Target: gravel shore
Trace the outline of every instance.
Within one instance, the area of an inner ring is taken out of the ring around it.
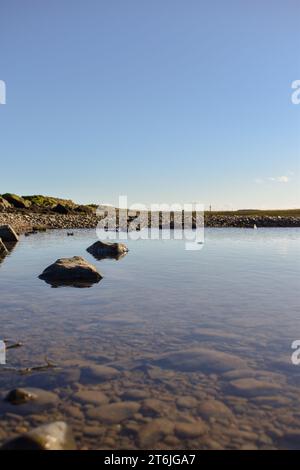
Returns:
[[[95,228],[99,219],[98,219],[95,213],[86,214],[71,212],[67,214],[59,214],[51,212],[44,213],[32,212],[29,210],[13,210],[5,212],[0,212],[0,225],[8,224],[12,226],[19,234],[41,228],[52,229],[64,229]],[[210,227],[230,227],[253,228],[254,224],[258,227],[300,227],[300,215],[294,215],[283,216],[277,215],[259,215],[229,214],[221,214],[207,213],[205,216],[205,226]]]

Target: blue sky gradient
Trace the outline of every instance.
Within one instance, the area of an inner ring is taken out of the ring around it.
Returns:
[[[70,198],[82,203],[97,202],[115,203],[120,194],[128,195],[129,203],[182,202],[200,201],[217,209],[242,208],[275,208],[300,207],[299,183],[300,179],[300,106],[291,103],[291,83],[300,78],[300,4],[298,0],[269,0],[248,2],[240,0],[105,0],[3,0],[0,5],[0,79],[5,81],[7,89],[7,103],[0,106],[0,155],[1,163],[0,194],[8,191],[20,194],[45,194]]]

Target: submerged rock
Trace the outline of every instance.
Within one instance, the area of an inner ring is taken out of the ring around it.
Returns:
[[[234,416],[233,415],[230,409],[222,402],[217,400],[211,399],[210,399],[201,403],[199,407],[199,412],[201,416],[207,419],[212,418],[231,418]]]
[[[274,383],[264,380],[258,380],[254,378],[239,378],[241,379],[234,380],[230,382],[230,388],[236,393],[240,395],[248,397],[266,395],[278,392],[282,387],[278,384]]]
[[[140,408],[140,404],[132,401],[126,401],[122,402],[113,403],[94,408],[89,409],[87,413],[88,417],[92,419],[98,419],[103,422],[109,424],[117,424],[123,421],[132,417]]]
[[[58,421],[52,423],[46,424],[38,427],[7,442],[2,447],[3,450],[74,450],[76,449],[74,438],[71,429],[65,422]]]
[[[248,367],[244,359],[225,352],[203,348],[192,348],[194,349],[184,350],[176,352],[168,353],[162,355],[157,359],[154,362],[161,367],[177,370],[192,372],[190,371],[220,372],[223,372],[239,368],[239,369]]]
[[[112,367],[101,365],[90,365],[92,366],[87,366],[82,368],[81,371],[80,381],[84,383],[96,383],[112,379],[119,375],[119,371],[116,369]]]
[[[76,392],[74,396],[75,400],[85,404],[86,403],[97,405],[101,405],[106,404],[109,400],[107,396],[102,392],[97,390],[81,390],[77,392]]]
[[[18,235],[16,233],[13,228],[9,225],[4,225],[0,226],[0,238],[5,242],[17,242],[19,239]]]
[[[61,258],[51,265],[47,267],[39,277],[54,286],[63,285],[72,285],[78,287],[86,287],[98,282],[103,278],[98,272],[96,268],[81,257],[77,256],[70,258]]]
[[[86,249],[91,254],[97,259],[100,260],[106,258],[111,258],[118,259],[123,256],[129,251],[126,245],[122,243],[115,243],[98,241]]]
[[[200,419],[199,420],[191,422],[184,422],[176,423],[175,428],[175,434],[179,437],[185,439],[191,439],[196,438],[203,434],[207,431],[207,427],[205,423]]]
[[[164,437],[173,432],[174,428],[174,423],[173,423],[167,419],[163,418],[157,418],[148,423],[141,427],[138,431],[138,438],[141,449],[149,448],[154,445],[157,441],[161,441]]]

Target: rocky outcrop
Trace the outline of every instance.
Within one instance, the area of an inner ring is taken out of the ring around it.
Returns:
[[[1,450],[76,450],[76,446],[72,432],[69,426],[63,421],[52,422],[38,427],[7,442],[2,446]]]
[[[122,243],[115,243],[98,241],[86,249],[91,254],[97,259],[100,260],[106,258],[113,258],[117,259],[125,255],[129,251],[126,245]]]
[[[2,195],[2,198],[9,202],[10,204],[16,208],[26,208],[30,207],[31,203],[30,202],[15,194],[9,193],[7,193]]]
[[[55,212],[59,214],[68,214],[70,212],[70,208],[68,206],[58,203],[60,204],[58,204],[54,207],[52,208],[53,212]]]
[[[71,285],[77,287],[88,287],[95,283],[99,282],[102,278],[101,274],[97,270],[93,265],[89,263],[83,258],[78,256],[75,256],[71,258],[63,258],[59,259],[54,263],[47,267],[39,277],[39,278],[44,280],[53,286],[66,285]]]
[[[10,203],[5,199],[1,196],[0,197],[0,211],[4,211],[12,207]]]
[[[15,231],[14,230],[10,225],[4,225],[0,226],[0,237],[4,242],[13,243],[17,242],[19,238]]]

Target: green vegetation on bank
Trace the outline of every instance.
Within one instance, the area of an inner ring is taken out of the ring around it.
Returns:
[[[5,210],[10,208],[27,209],[42,211],[54,210],[56,212],[63,214],[72,211],[87,213],[94,213],[98,205],[94,204],[85,204],[87,205],[77,204],[71,200],[51,196],[37,195],[27,195],[21,196],[11,193],[6,193],[1,195],[0,196],[0,209]],[[262,217],[266,216],[275,217],[300,217],[300,209],[261,210],[257,209],[242,209],[244,210],[230,211],[205,211],[205,217],[208,218],[215,216],[231,216]]]

